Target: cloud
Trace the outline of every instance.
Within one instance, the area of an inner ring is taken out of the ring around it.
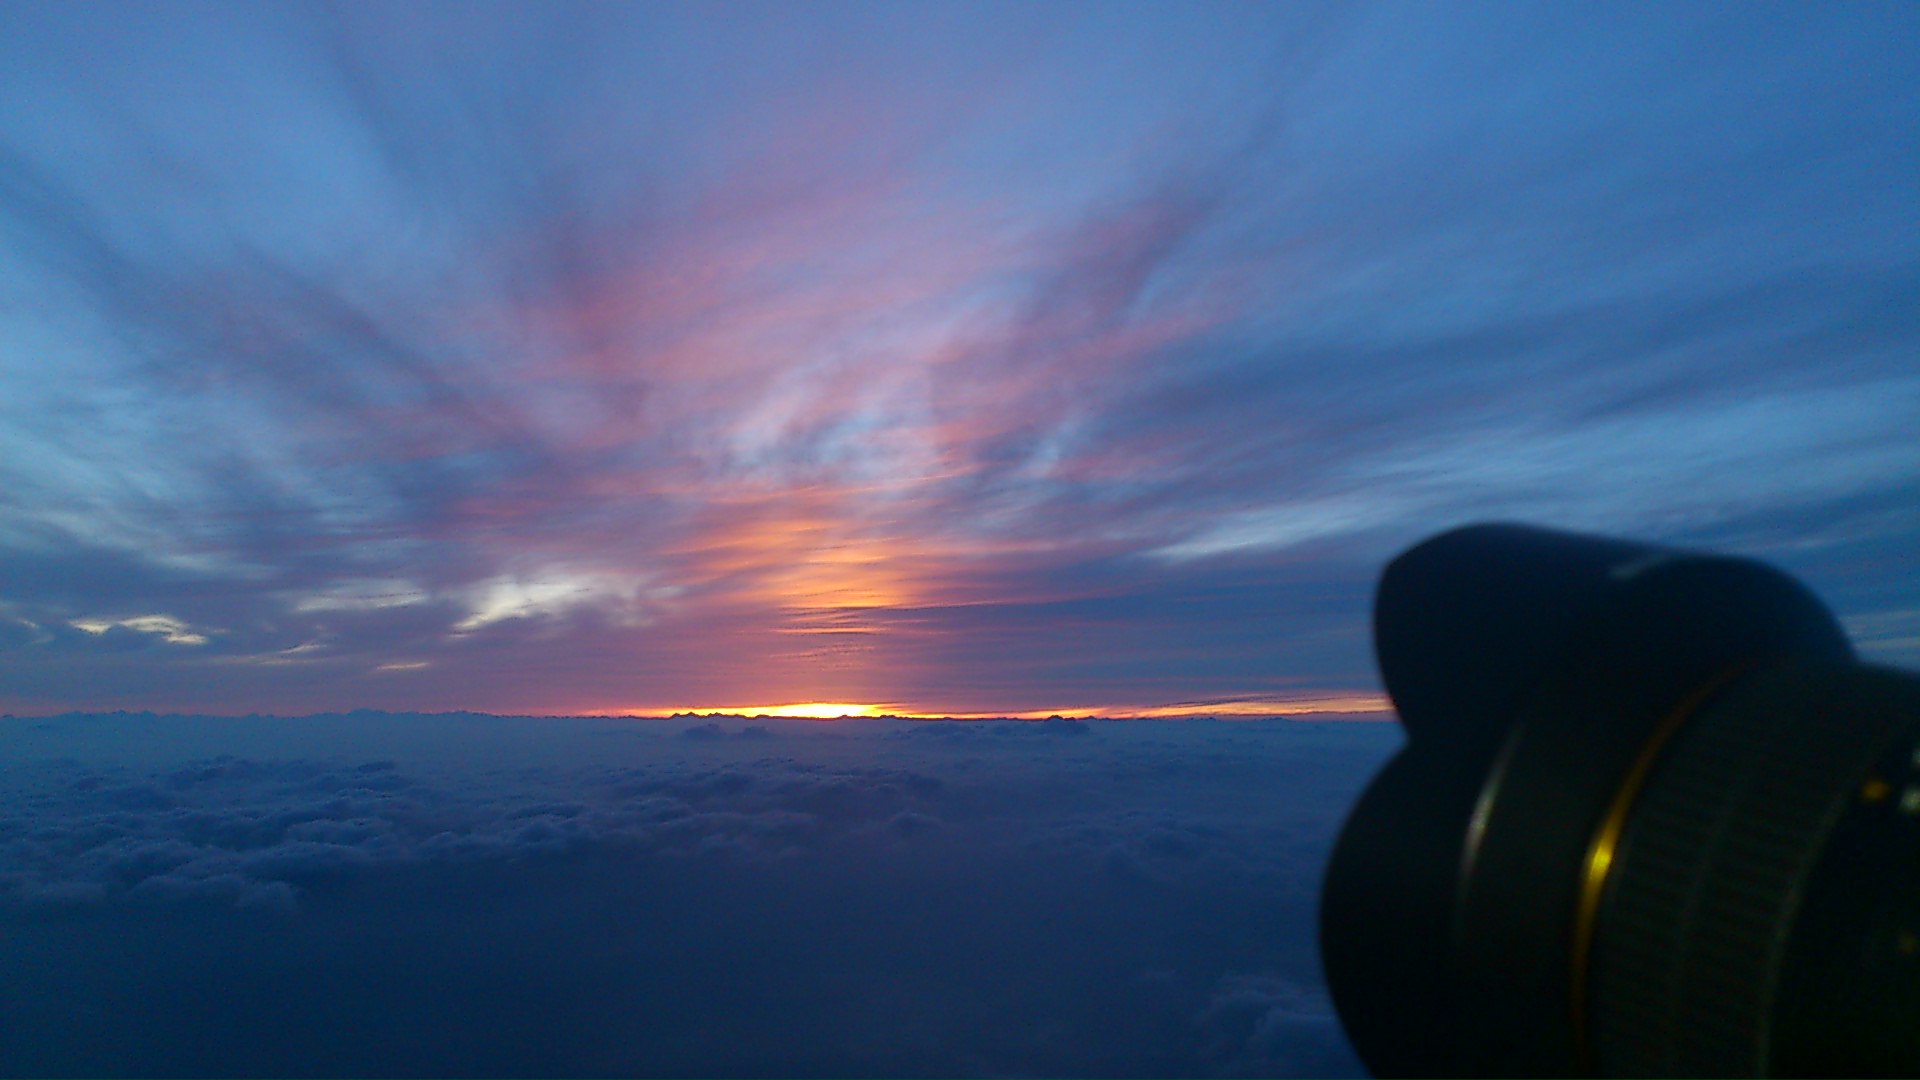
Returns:
[[[185,622],[172,616],[155,614],[108,619],[93,617],[69,620],[69,625],[97,637],[103,637],[117,628],[155,636],[166,643],[176,645],[205,645],[208,640],[207,635],[196,632]]]
[[[887,702],[965,712],[1095,704],[1117,644],[1106,620],[1076,648],[1087,610],[1109,600],[1141,627],[1182,622],[1227,582],[1279,604],[1300,587],[1338,586],[1426,532],[1488,515],[1674,537],[1739,527],[1761,552],[1791,553],[1833,499],[1855,499],[1857,540],[1912,538],[1891,517],[1917,464],[1901,426],[1916,319],[1913,227],[1896,162],[1914,156],[1899,53],[1909,15],[1640,13],[1593,50],[1591,15],[1433,17],[1286,7],[1235,12],[1021,13],[1022,33],[940,12],[796,30],[768,11],[713,25],[673,12],[574,11],[205,13],[113,37],[51,9],[21,19],[5,45],[8,94],[41,104],[0,124],[0,278],[19,292],[0,378],[0,599],[41,631],[4,630],[5,708],[43,713],[71,707],[623,709],[643,696],[677,708],[727,700]],[[1179,657],[1128,665],[1132,706],[1239,694],[1286,662],[1324,693],[1365,692],[1367,654],[1350,610],[1295,604],[1295,633],[1324,643],[1305,653],[1270,646],[1271,625],[1245,622],[1204,676]],[[221,633],[196,648],[95,648],[82,657],[50,627],[154,612]],[[990,703],[963,699],[1005,667],[940,668],[1016,641],[1046,646]],[[1680,63],[1674,42],[1720,43]]]
[[[365,611],[396,607],[405,607],[427,602],[428,596],[420,587],[404,580],[366,580],[362,581],[340,581],[294,600],[292,611],[299,613],[318,611]]]
[[[502,577],[479,583],[469,590],[470,613],[450,628],[456,634],[468,633],[504,620],[562,616],[575,607],[592,606],[608,610],[617,620],[630,623],[645,621],[644,608],[649,593],[669,592],[673,590],[650,590],[646,582],[632,575],[586,574],[558,571],[526,578]]]
[[[0,1003],[26,1038],[9,1046],[27,1071],[113,1071],[136,1060],[173,1062],[183,1071],[285,1072],[295,1061],[341,1073],[456,1071],[673,1073],[704,1065],[727,1073],[1334,1074],[1357,1070],[1326,1010],[1311,946],[1315,880],[1343,808],[1398,737],[1389,726],[1251,722],[950,722],[765,720],[751,724],[367,715],[242,722],[185,717],[68,717],[7,731],[12,764],[0,780],[0,938],[36,944],[0,952],[0,980],[12,985],[30,962],[57,972],[33,997]],[[214,1027],[232,1022],[253,1035],[214,1039]],[[187,979],[192,994],[155,993]]]
[[[1209,1039],[1203,1053],[1217,1064],[1220,1076],[1249,1076],[1319,1075],[1351,1068],[1351,1058],[1329,1000],[1322,989],[1275,976],[1230,975],[1223,978],[1215,994],[1196,1021]]]

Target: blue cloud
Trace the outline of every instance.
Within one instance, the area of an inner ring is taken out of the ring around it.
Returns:
[[[768,738],[681,739],[660,722],[372,716],[244,722],[189,718],[74,718],[6,733],[13,765],[0,783],[0,985],[36,985],[33,996],[0,995],[12,1060],[28,1072],[129,1071],[140,1061],[184,1071],[655,1073],[703,1069],[738,1074],[958,1073],[1220,1075],[1354,1073],[1358,1068],[1332,1020],[1313,956],[1312,918],[1316,878],[1345,804],[1399,737],[1389,725],[1189,722],[1109,723],[1075,739],[1047,734],[1089,724],[767,721]]]

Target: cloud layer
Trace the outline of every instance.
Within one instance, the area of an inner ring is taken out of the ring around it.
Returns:
[[[0,1022],[9,1032],[9,1068],[29,1073],[375,1074],[1264,1075],[1346,1073],[1358,1068],[1331,1015],[1314,959],[1312,917],[1320,867],[1344,808],[1398,738],[1388,725],[1280,722],[629,722],[367,715],[267,722],[101,716],[9,725],[0,790]]]

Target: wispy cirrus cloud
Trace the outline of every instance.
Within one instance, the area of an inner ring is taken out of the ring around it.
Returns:
[[[1909,535],[1897,508],[1920,468],[1907,427],[1919,241],[1902,195],[1915,101],[1864,71],[1902,69],[1898,8],[1829,15],[1636,14],[1616,50],[1594,52],[1581,15],[1534,12],[1493,34],[1401,9],[1013,14],[1018,34],[954,12],[825,12],[797,27],[760,10],[723,25],[681,13],[573,7],[474,16],[297,8],[127,15],[143,32],[108,41],[51,10],[22,17],[4,88],[25,107],[0,116],[0,281],[10,296],[0,363],[0,598],[37,627],[118,611],[222,628],[192,655],[123,656],[121,674],[89,681],[81,653],[4,707],[132,704],[144,663],[188,664],[157,680],[177,706],[244,708],[277,691],[306,709],[360,703],[574,709],[729,700],[860,700],[966,712],[1131,699],[1139,708],[1278,690],[1367,693],[1364,582],[1395,546],[1470,516],[1524,517],[1788,553],[1843,504],[1849,544]],[[1675,41],[1723,41],[1721,50],[1678,64]],[[94,67],[55,62],[88,41]]]

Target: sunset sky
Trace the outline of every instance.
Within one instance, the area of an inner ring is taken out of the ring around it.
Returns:
[[[1316,930],[1329,851],[1360,791],[1405,742],[1381,694],[1369,609],[1382,565],[1428,535],[1473,521],[1513,520],[1759,557],[1794,573],[1835,609],[1864,658],[1920,670],[1920,3],[89,3],[0,1],[0,1072],[81,1076],[1354,1076],[1364,1071],[1329,999]]]
[[[1814,585],[1874,659],[1920,661],[1920,5],[243,5],[0,4],[0,713],[125,709],[230,714],[349,710],[638,713],[823,703],[910,714],[1373,711],[1380,708],[1366,609],[1382,561],[1435,530],[1501,518],[1716,547],[1775,560]]]

